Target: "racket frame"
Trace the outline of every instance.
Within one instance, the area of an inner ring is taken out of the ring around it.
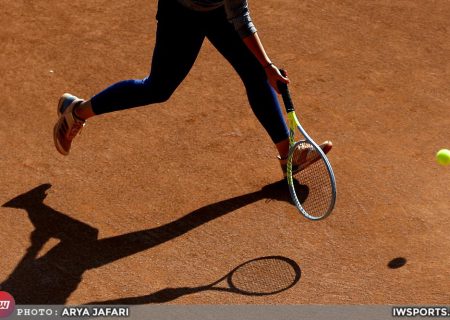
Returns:
[[[301,125],[295,112],[295,108],[287,84],[279,82],[278,84],[278,88],[282,96],[287,115],[289,132],[289,151],[288,156],[286,177],[292,199],[296,207],[302,215],[311,220],[315,220],[315,221],[323,219],[330,215],[335,205],[337,194],[335,176],[331,165],[326,155],[320,147],[309,135]],[[316,151],[320,154],[321,159],[316,161],[324,161],[330,178],[332,193],[332,199],[326,212],[320,216],[314,216],[310,214],[304,209],[299,200],[295,191],[295,186],[292,174],[292,161],[294,152],[297,146],[306,142],[313,146]],[[295,137],[296,128],[298,129],[305,139],[296,142]],[[283,76],[287,76],[285,70],[280,70],[280,72]]]
[[[303,214],[308,219],[317,221],[325,218],[330,215],[334,208],[337,194],[335,176],[331,165],[326,155],[317,143],[313,140],[310,137],[301,125],[296,115],[293,105],[291,103],[292,110],[288,111],[287,105],[285,104],[287,113],[289,132],[289,150],[287,166],[287,172],[286,176],[289,189],[294,204],[301,214]],[[305,142],[310,143],[320,155],[321,159],[316,161],[324,161],[330,178],[332,194],[332,199],[326,212],[326,213],[320,216],[314,216],[310,214],[304,209],[299,200],[295,191],[293,175],[292,174],[292,163],[293,155],[298,145],[305,143]],[[295,131],[296,127],[305,138],[306,139],[297,141],[295,139]]]

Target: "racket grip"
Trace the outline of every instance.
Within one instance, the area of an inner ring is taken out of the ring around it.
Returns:
[[[289,91],[287,83],[277,82],[278,88],[282,96],[283,100],[286,110],[287,113],[289,113],[295,110],[294,107],[291,96]],[[286,76],[286,71],[282,69],[279,69],[280,73],[284,76]]]

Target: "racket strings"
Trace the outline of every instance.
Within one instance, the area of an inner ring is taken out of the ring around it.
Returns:
[[[240,291],[248,294],[257,295],[273,294],[284,290],[292,286],[297,281],[298,275],[294,268],[286,261],[278,259],[263,259],[252,261],[242,266],[233,272],[231,279],[232,285],[233,286]]]
[[[299,163],[301,171],[293,173],[293,178],[297,180],[302,185],[306,185],[308,189],[308,195],[301,205],[308,214],[312,216],[319,217],[325,215],[328,211],[333,200],[332,182],[328,171],[326,162],[321,158],[321,154],[314,148],[314,146],[306,142],[302,142],[299,149],[308,150],[303,152],[298,152],[299,156],[294,153],[293,158],[293,169],[295,169],[294,164]],[[297,194],[301,190],[296,190]]]

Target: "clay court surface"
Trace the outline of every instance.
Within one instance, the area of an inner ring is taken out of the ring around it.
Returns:
[[[278,0],[250,1],[253,18],[267,50],[274,62],[288,70],[300,120],[316,140],[332,139],[335,148],[330,155],[338,183],[338,201],[334,213],[324,221],[312,222],[300,216],[289,202],[288,190],[279,182],[282,178],[274,147],[252,113],[238,76],[207,40],[191,73],[168,102],[93,118],[76,140],[69,157],[60,156],[54,148],[52,134],[58,97],[66,91],[87,98],[118,80],[145,77],[149,70],[156,30],[156,1],[138,0],[43,1],[1,0],[0,5],[0,205],[0,289],[11,293],[19,304],[152,303],[205,304],[448,304],[450,297],[450,167],[437,166],[433,155],[441,148],[450,148],[450,2],[444,0],[354,1]],[[301,280],[290,289],[268,296],[250,296],[214,290],[188,290],[214,282],[245,261],[274,254],[294,260],[301,270]],[[392,259],[401,257],[407,260],[403,267],[392,269],[387,266]]]

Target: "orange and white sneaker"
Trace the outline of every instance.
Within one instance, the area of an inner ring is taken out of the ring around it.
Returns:
[[[321,158],[314,152],[313,147],[300,144],[294,152],[292,167],[293,174],[297,173],[305,169],[315,162]],[[331,141],[326,141],[319,145],[319,146],[326,155],[331,149],[333,145]],[[286,176],[287,172],[287,159],[282,159],[278,157],[284,176]]]
[[[70,151],[72,141],[75,137],[79,133],[86,123],[86,121],[80,119],[74,115],[73,110],[77,106],[84,101],[77,97],[67,93],[65,93],[59,100],[57,108],[57,113],[59,118],[56,124],[55,123],[53,134],[55,146],[58,152],[64,155],[68,155]]]

